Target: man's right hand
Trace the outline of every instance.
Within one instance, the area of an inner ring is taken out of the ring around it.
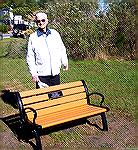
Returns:
[[[34,76],[32,76],[32,81],[34,82],[38,82],[39,80],[38,76],[36,75]]]

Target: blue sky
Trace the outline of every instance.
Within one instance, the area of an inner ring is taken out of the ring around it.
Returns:
[[[105,6],[104,0],[99,0],[99,7],[101,11],[103,11]]]
[[[106,4],[104,0],[99,0],[99,8],[98,12],[101,11],[102,11],[106,12],[108,9],[108,4]]]

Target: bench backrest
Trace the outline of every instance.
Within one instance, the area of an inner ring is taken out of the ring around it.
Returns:
[[[84,81],[77,81],[75,82],[71,82],[49,87],[47,88],[43,88],[32,90],[20,92],[20,95],[23,107],[24,108],[30,107],[36,110],[39,117],[39,115],[41,115],[56,112],[54,111],[59,111],[64,109],[68,109],[74,107],[80,106],[86,104],[87,104],[87,94],[86,96],[87,91],[86,90]],[[30,111],[27,112],[30,119],[31,117],[32,119],[33,115]]]

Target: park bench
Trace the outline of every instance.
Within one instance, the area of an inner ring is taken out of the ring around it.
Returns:
[[[102,125],[102,129],[103,131],[107,131],[108,129],[105,112],[106,112],[110,109],[101,105],[104,101],[104,97],[102,94],[98,93],[89,93],[86,85],[83,79],[82,81],[71,82],[45,88],[36,89],[25,91],[19,92],[15,92],[15,96],[17,101],[20,114],[21,125],[20,127],[24,133],[26,128],[30,130],[33,134],[36,141],[36,146],[38,150],[41,150],[42,148],[40,137],[40,133],[41,133],[43,129],[47,129],[47,131],[51,131],[52,128],[58,128],[58,126],[63,125],[63,127],[67,123],[73,124],[73,122],[81,122],[85,123],[89,122],[88,119],[89,118],[93,116],[100,115],[101,117]],[[101,98],[101,101],[99,105],[100,106],[98,106],[91,104],[90,96],[94,94],[98,94]]]

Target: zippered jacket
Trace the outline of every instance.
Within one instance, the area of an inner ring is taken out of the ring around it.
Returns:
[[[64,66],[68,65],[68,60],[66,52],[66,49],[62,41],[60,34],[54,29],[48,29],[46,33],[47,34],[45,34],[38,30],[30,35],[28,43],[27,56],[26,58],[29,70],[32,76],[38,75],[39,76],[57,75],[60,73],[60,69],[62,65]]]

